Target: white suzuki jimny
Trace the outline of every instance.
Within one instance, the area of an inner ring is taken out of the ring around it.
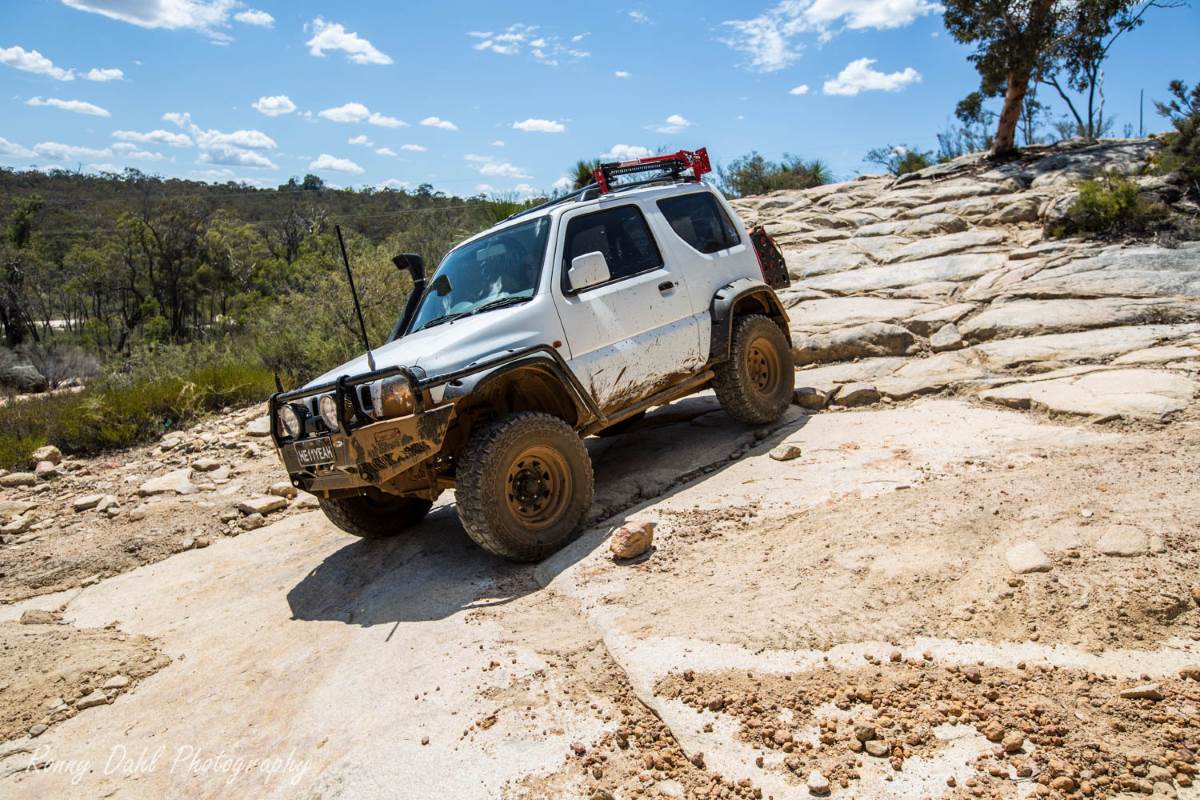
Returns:
[[[566,543],[585,521],[593,496],[593,471],[581,437],[626,429],[652,408],[712,386],[724,410],[743,424],[760,425],[779,420],[791,401],[794,379],[787,315],[774,290],[788,281],[780,253],[761,228],[749,233],[722,195],[699,180],[710,166],[704,149],[599,167],[592,186],[520,213],[451,249],[428,282],[419,255],[396,256],[396,266],[412,271],[415,289],[387,342],[296,390],[274,394],[270,402],[273,439],[294,485],[317,495],[328,519],[349,533],[365,537],[392,536],[421,521],[443,489],[454,488],[461,523],[472,538],[490,553],[520,561],[540,560]],[[619,184],[617,177],[651,175]]]

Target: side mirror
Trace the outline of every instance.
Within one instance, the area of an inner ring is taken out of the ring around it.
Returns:
[[[571,290],[577,292],[609,280],[611,276],[604,254],[598,251],[594,251],[577,256],[572,261],[567,275]]]

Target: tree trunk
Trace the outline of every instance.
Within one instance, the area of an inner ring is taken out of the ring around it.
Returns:
[[[1028,90],[1029,74],[1010,71],[1007,80],[1007,87],[1003,109],[1000,115],[991,153],[993,157],[1006,155],[1015,151],[1015,136],[1018,123],[1020,119],[1025,96]]]

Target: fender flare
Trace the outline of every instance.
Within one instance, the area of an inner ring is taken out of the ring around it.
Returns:
[[[761,280],[752,278],[741,278],[720,288],[713,296],[710,309],[712,323],[710,349],[710,364],[723,361],[729,358],[735,313],[740,303],[750,298],[779,323],[790,346],[792,341],[788,324],[789,317],[784,306],[773,289]]]
[[[446,385],[443,401],[458,402],[467,399],[478,392],[486,390],[490,384],[517,370],[534,369],[549,375],[559,384],[575,407],[578,422],[575,427],[580,428],[602,416],[594,399],[584,388],[566,365],[561,360],[561,356],[555,358],[544,352],[534,352],[526,356],[492,367],[485,366],[477,371],[458,375]]]

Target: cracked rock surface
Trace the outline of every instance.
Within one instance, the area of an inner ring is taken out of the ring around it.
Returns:
[[[740,199],[733,203],[747,223],[763,223],[784,249],[794,284],[782,294],[790,307],[798,365],[818,368],[798,373],[797,386],[829,387],[861,380],[855,360],[900,355],[920,364],[881,361],[872,377],[883,397],[900,400],[924,393],[954,393],[1008,405],[1092,418],[1160,421],[1179,410],[1200,369],[1194,350],[1200,334],[1200,241],[1169,246],[1043,239],[1043,226],[1052,214],[1070,202],[1078,180],[1111,171],[1137,176],[1156,145],[1150,140],[1123,140],[1030,149],[1021,159],[996,166],[972,156],[895,179],[870,175],[842,184]],[[1131,353],[1148,348],[1170,348],[1152,362],[1131,362]],[[1036,375],[1071,367],[1071,377],[1047,386]],[[1147,371],[1122,369],[1129,363],[1146,363],[1163,375],[1145,382]],[[945,323],[953,323],[960,337],[938,336]],[[1081,373],[1106,371],[1108,377],[1085,380]]]

